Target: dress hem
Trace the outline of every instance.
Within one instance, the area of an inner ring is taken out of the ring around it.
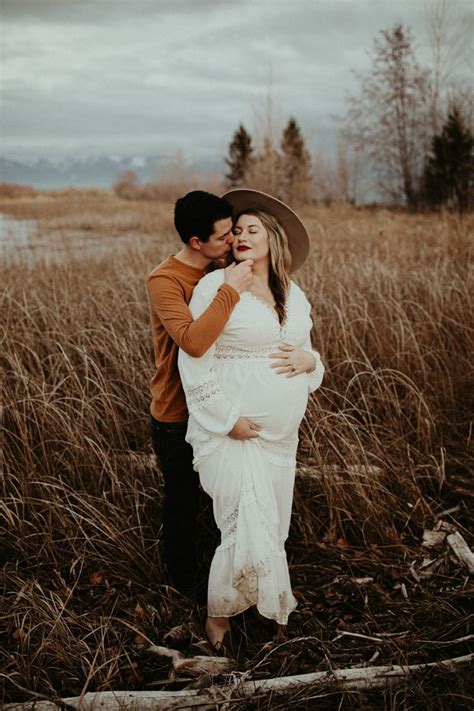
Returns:
[[[272,620],[276,622],[281,625],[286,625],[288,621],[289,615],[297,609],[298,603],[292,608],[286,617],[286,621],[281,623],[280,618],[266,614],[259,608],[258,603],[252,603],[238,611],[231,614],[210,615],[208,611],[208,617],[219,617],[230,618],[241,614],[252,607],[256,607],[259,614],[267,619]]]

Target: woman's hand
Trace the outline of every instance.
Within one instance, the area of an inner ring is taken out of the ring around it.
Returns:
[[[270,366],[277,369],[276,372],[279,374],[286,374],[287,379],[303,373],[309,373],[315,370],[316,366],[316,358],[312,353],[284,343],[279,349],[283,353],[276,353],[269,355],[269,358],[277,359],[279,360]]]
[[[259,437],[258,433],[262,428],[256,423],[255,423],[248,418],[241,416],[237,421],[232,429],[227,435],[233,439],[242,440],[246,440],[252,438]]]

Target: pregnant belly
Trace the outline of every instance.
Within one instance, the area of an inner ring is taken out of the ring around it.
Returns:
[[[278,439],[292,434],[297,430],[306,410],[308,398],[308,379],[305,373],[288,379],[284,374],[278,374],[271,368],[269,363],[265,361],[243,367],[229,367],[222,370],[219,378],[220,384],[230,401],[236,404],[241,414],[258,423],[262,428],[262,434],[270,439]]]

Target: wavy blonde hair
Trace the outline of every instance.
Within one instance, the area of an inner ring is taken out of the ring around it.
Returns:
[[[286,302],[290,280],[289,271],[291,264],[291,255],[288,244],[288,239],[285,230],[274,216],[264,211],[257,209],[247,209],[240,212],[234,221],[234,225],[241,215],[253,215],[258,217],[267,231],[269,243],[270,259],[269,285],[276,304],[276,311],[281,326],[285,320],[286,312]]]

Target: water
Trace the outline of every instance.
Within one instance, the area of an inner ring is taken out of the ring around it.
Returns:
[[[118,236],[109,236],[105,235],[95,236],[89,233],[85,236],[82,231],[78,230],[39,232],[37,221],[26,219],[20,220],[0,212],[0,244],[3,261],[12,264],[26,264],[31,266],[40,261],[48,264],[61,262],[67,259],[81,259],[93,257],[101,257],[136,243],[136,236],[129,234],[125,234]]]
[[[28,249],[37,236],[37,228],[36,221],[32,220],[18,220],[0,212],[0,242],[3,252]]]

